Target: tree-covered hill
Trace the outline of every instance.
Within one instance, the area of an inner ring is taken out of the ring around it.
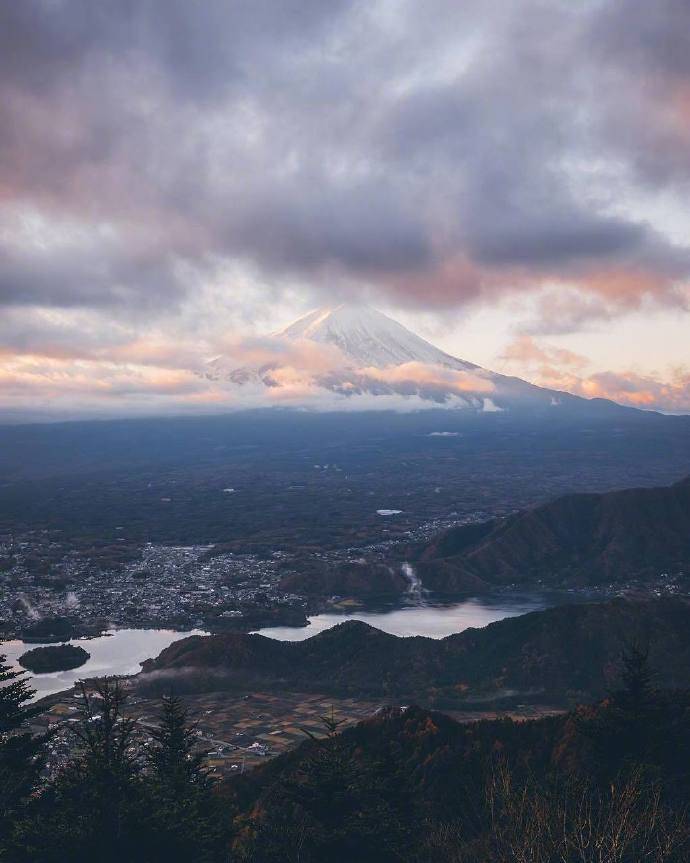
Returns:
[[[438,591],[454,592],[484,583],[489,585],[534,582],[538,579],[549,585],[574,584],[589,585],[649,578],[657,579],[663,573],[690,573],[690,481],[690,477],[669,487],[629,489],[601,494],[567,494],[540,506],[518,512],[505,519],[452,528],[412,551],[426,586]]]
[[[439,640],[421,637],[399,638],[360,622],[349,621],[301,642],[282,642],[259,635],[234,634],[192,637],[173,643],[155,659],[146,662],[138,683],[149,690],[174,685],[186,691],[221,689],[243,684],[338,694],[363,695],[415,700],[430,704],[478,704],[504,699],[569,703],[601,697],[618,672],[618,659],[625,644],[635,640],[650,644],[651,656],[664,687],[690,686],[690,602],[679,597],[648,600],[617,599],[606,602],[558,607],[500,621],[481,629],[473,629]]]

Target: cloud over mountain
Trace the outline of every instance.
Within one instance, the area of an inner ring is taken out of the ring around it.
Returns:
[[[177,345],[181,334],[209,345],[220,335],[207,320],[226,296],[226,327],[298,296],[300,305],[366,298],[400,308],[443,311],[534,295],[540,329],[561,333],[652,305],[687,310],[690,261],[684,205],[690,174],[690,72],[688,61],[689,6],[677,0],[648,4],[619,0],[603,3],[473,2],[385,3],[247,0],[237,2],[25,0],[0,7],[0,307],[14,315],[33,350],[49,349],[68,325],[85,347],[98,335],[106,342],[113,327],[134,344],[151,334]]]

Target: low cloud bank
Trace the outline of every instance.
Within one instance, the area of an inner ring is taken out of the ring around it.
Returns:
[[[434,363],[411,362],[385,367],[352,367],[336,346],[309,341],[269,337],[236,340],[212,345],[225,353],[209,362],[191,344],[135,339],[68,352],[61,346],[42,355],[40,345],[31,346],[28,352],[0,357],[0,421],[23,421],[36,419],[223,412],[276,406],[317,410],[386,410],[409,411],[432,407],[487,411],[500,410],[494,381],[484,370],[458,370]],[[670,370],[666,377],[632,371],[588,371],[588,358],[523,334],[508,345],[500,358],[505,370],[546,388],[566,391],[587,398],[607,398],[628,406],[680,413],[690,412],[690,371],[683,367]]]
[[[508,345],[500,358],[512,369],[528,377],[536,383],[547,388],[563,390],[587,398],[606,398],[628,406],[671,413],[690,413],[690,369],[683,367],[671,368],[665,376],[631,370],[615,371],[588,371],[589,360],[583,355],[537,341],[532,336],[520,336]]]

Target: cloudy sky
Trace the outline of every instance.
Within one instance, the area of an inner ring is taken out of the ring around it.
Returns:
[[[23,0],[0,4],[0,410],[3,418],[207,410],[236,404],[240,396],[212,387],[196,373],[209,357],[289,322],[312,307],[349,301],[369,302],[460,357],[546,385],[672,411],[690,411],[690,3],[686,0],[543,0],[367,0]]]

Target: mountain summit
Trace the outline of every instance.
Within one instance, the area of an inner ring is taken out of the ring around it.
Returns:
[[[282,330],[240,346],[235,355],[218,357],[207,365],[205,375],[209,379],[268,394],[275,404],[299,404],[336,409],[340,406],[411,408],[443,406],[482,412],[569,411],[590,413],[631,410],[600,399],[588,400],[566,393],[536,386],[518,378],[499,374],[444,352],[391,318],[370,307],[345,304],[311,311]]]
[[[396,366],[411,362],[429,363],[462,370],[476,370],[476,365],[445,353],[389,317],[371,307],[363,306],[340,305],[335,307],[317,309],[300,318],[278,333],[277,337],[293,340],[304,339],[337,347],[356,367],[379,367]]]

